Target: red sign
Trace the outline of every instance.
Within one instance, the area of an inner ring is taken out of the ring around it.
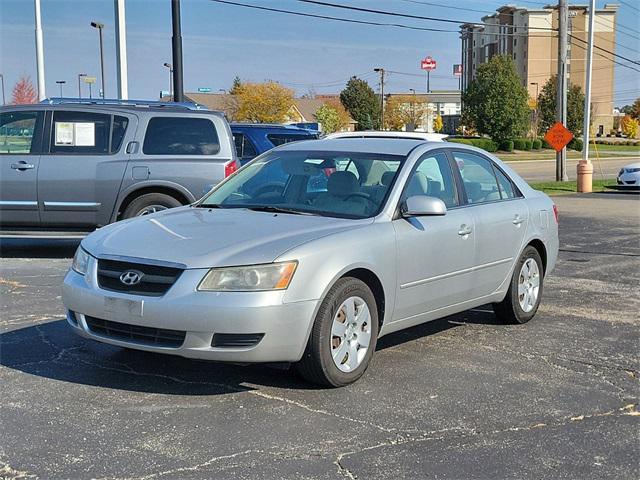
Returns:
[[[436,69],[436,62],[432,57],[428,56],[421,61],[421,69],[428,71],[431,71]]]
[[[573,134],[560,122],[556,122],[545,134],[544,138],[551,147],[558,152],[562,150],[573,138]]]
[[[453,67],[453,75],[457,77],[463,76],[462,75],[462,64],[454,64]]]

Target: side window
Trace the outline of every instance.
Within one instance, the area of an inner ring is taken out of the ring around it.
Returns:
[[[454,151],[452,152],[457,164],[463,181],[467,196],[468,202],[472,204],[487,202],[501,199],[500,192],[492,164],[488,159],[473,153]]]
[[[274,146],[278,146],[283,144],[297,141],[313,139],[317,138],[317,136],[310,134],[267,134],[267,138]]]
[[[68,154],[107,154],[109,150],[109,142],[111,122],[111,115],[98,113],[75,111],[54,111],[53,115],[49,153]]]
[[[251,159],[258,155],[255,148],[251,142],[244,134],[240,133],[234,133],[233,136],[237,154],[240,159]]]
[[[113,119],[112,135],[111,144],[111,153],[115,153],[119,151],[129,122],[128,118],[121,116],[116,115]]]
[[[143,153],[149,155],[214,155],[220,151],[220,144],[216,129],[212,121],[206,118],[155,117],[149,120],[143,146]]]
[[[34,138],[34,134],[38,125],[42,123],[42,112],[32,111],[18,111],[14,112],[0,113],[0,154],[10,154],[14,155],[31,153],[35,145]]]
[[[436,153],[427,153],[420,161],[408,180],[402,198],[403,200],[410,196],[419,195],[426,195],[440,198],[445,204],[449,208],[459,205],[452,173],[450,165],[446,154],[442,152]]]
[[[503,172],[496,168],[494,168],[500,189],[501,197],[503,199],[509,199],[514,198],[518,196],[516,192],[513,184],[507,177]]]

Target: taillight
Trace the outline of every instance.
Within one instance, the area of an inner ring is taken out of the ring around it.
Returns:
[[[554,215],[557,225],[559,222],[559,213],[558,208],[554,203],[553,208]]]
[[[225,178],[229,176],[235,172],[238,168],[237,163],[238,162],[234,160],[226,164],[224,174]]]

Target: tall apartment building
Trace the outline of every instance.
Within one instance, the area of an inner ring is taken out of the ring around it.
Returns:
[[[557,33],[549,29],[558,29],[558,9],[554,4],[540,9],[533,9],[512,5],[506,5],[496,10],[495,14],[485,16],[479,24],[466,23],[461,26],[463,75],[462,80],[462,91],[466,89],[476,74],[477,67],[486,62],[494,55],[510,55],[514,60],[518,72],[532,99],[548,80],[557,71],[558,43]],[[592,127],[598,134],[608,133],[613,126],[614,65],[612,56],[595,47],[593,56],[592,95]],[[586,78],[586,56],[589,21],[588,5],[569,5],[568,81],[581,87],[584,93]],[[594,45],[610,52],[615,52],[616,18],[618,4],[608,4],[595,12]]]

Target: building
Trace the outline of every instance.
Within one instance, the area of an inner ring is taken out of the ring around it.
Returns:
[[[415,126],[415,130],[433,133],[433,121],[439,113],[443,120],[443,128],[441,133],[454,134],[460,124],[461,108],[461,93],[457,90],[436,90],[426,94],[402,93],[396,93],[385,95],[387,101],[394,96],[412,97],[415,96],[417,102],[426,103],[426,112],[419,123]]]
[[[555,5],[534,9],[512,5],[507,5],[498,9],[494,14],[483,17],[480,24],[468,23],[461,26],[463,75],[462,80],[462,91],[466,89],[475,76],[477,67],[486,62],[494,55],[508,55],[513,57],[518,72],[532,100],[552,75],[557,73],[558,44],[557,33],[551,29],[558,29],[558,11]],[[615,52],[617,4],[608,4],[595,12],[594,49],[592,68],[592,125],[597,134],[606,134],[613,126],[614,64],[612,55],[605,54],[604,50]],[[587,5],[571,4],[569,10],[568,82],[581,87],[584,93],[586,78],[586,55],[588,35],[589,13]]]

